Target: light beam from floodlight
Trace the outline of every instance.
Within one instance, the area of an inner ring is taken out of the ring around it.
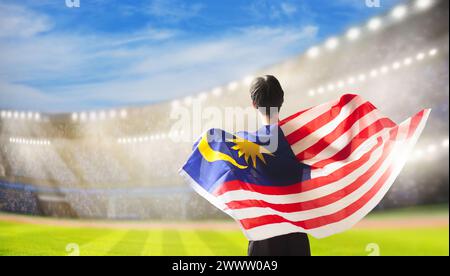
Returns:
[[[421,52],[422,53],[417,54],[416,59],[420,61],[424,59],[425,55],[425,54]]]
[[[244,85],[248,85],[247,86],[251,84],[254,78],[254,76],[246,76],[243,81]]]
[[[339,40],[335,37],[331,37],[333,38],[329,38],[326,42],[325,45],[328,50],[332,50],[336,49],[339,44]]]
[[[442,142],[442,146],[445,148],[449,148],[449,139],[448,138],[446,139]]]
[[[370,76],[373,78],[377,77],[378,75],[378,70],[374,69],[370,72]]]
[[[403,63],[406,67],[407,66],[411,65],[412,61],[412,58],[407,57],[409,58],[405,58]]]
[[[416,8],[418,8],[420,10],[425,10],[431,7],[432,6],[434,1],[432,0],[417,0],[415,4]]]
[[[112,119],[114,119],[115,118],[117,114],[115,110],[111,110],[107,113],[109,113],[109,117]]]
[[[128,114],[127,110],[124,109],[120,111],[120,117],[123,119],[127,117],[128,115]]]
[[[72,117],[71,115],[72,121],[77,121],[78,119],[78,114],[76,113],[72,113]]]
[[[380,18],[376,17],[377,18],[372,18],[368,23],[368,28],[373,31],[374,31],[378,30],[381,26],[382,22]]]
[[[219,97],[217,96],[221,96],[222,92],[222,89],[219,87],[218,87],[214,89],[213,88],[212,93],[213,95]]]
[[[232,82],[228,85],[228,89],[231,91],[233,91],[237,89],[238,85],[238,83],[236,82]]]
[[[89,113],[89,118],[92,122],[93,121],[97,119],[97,114],[96,113],[92,111],[92,112]]]
[[[105,120],[106,118],[106,112],[104,111],[100,111],[99,116],[100,120]]]
[[[307,53],[308,57],[311,58],[316,58],[320,53],[320,49],[317,47],[313,47],[309,49]]]
[[[352,41],[357,39],[360,35],[360,31],[359,28],[358,28],[354,27],[356,28],[351,28],[347,33],[347,38]]]
[[[87,114],[84,112],[83,111],[80,115],[80,120],[82,121],[86,121],[87,117]]]
[[[434,153],[436,150],[437,149],[435,145],[432,144],[427,147],[427,152],[430,153]]]
[[[392,64],[392,68],[395,70],[398,70],[400,67],[400,63],[399,62],[395,62]]]
[[[392,10],[392,17],[395,19],[400,20],[404,18],[406,16],[407,12],[407,7],[405,5],[401,5],[396,7]]]
[[[429,52],[429,56],[435,56],[437,54],[438,50],[434,48],[435,49],[431,49]]]

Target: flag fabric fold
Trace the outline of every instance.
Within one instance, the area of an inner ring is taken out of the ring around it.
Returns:
[[[399,174],[425,126],[430,110],[425,109],[398,125],[383,115],[369,102],[357,95],[347,94],[335,101],[328,102],[299,112],[281,121],[276,125],[265,126],[255,133],[241,132],[234,135],[219,129],[213,129],[205,132],[196,144],[190,157],[180,171],[189,181],[194,189],[203,197],[236,220],[249,240],[260,240],[295,232],[304,232],[318,238],[326,237],[349,229],[359,221],[378,204],[387,192]]]

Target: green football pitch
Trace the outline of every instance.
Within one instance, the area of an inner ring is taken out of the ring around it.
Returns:
[[[180,222],[176,228],[135,227],[131,222],[128,227],[110,227],[77,225],[72,223],[66,225],[56,218],[54,223],[49,223],[48,218],[41,223],[13,219],[8,215],[2,215],[0,219],[0,255],[145,255],[246,255],[247,240],[240,231],[233,228],[227,229],[205,229],[205,227],[184,227],[184,223]],[[364,220],[362,225],[346,232],[323,239],[311,239],[312,255],[368,255],[372,254],[387,255],[449,255],[448,205],[438,207],[409,209],[379,213],[370,216]],[[188,222],[192,226],[197,222]]]

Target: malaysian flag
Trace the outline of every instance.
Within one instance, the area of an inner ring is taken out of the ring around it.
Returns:
[[[337,100],[319,105],[299,112],[281,121],[276,125],[265,126],[256,133],[241,132],[233,135],[218,129],[208,130],[194,146],[193,152],[181,170],[181,174],[187,177],[195,190],[203,197],[236,220],[249,240],[260,240],[295,232],[304,232],[318,238],[329,236],[349,229],[364,217],[380,202],[399,174],[406,161],[408,154],[417,141],[426,123],[430,110],[426,109],[398,125],[383,115],[369,102],[357,95],[347,94]],[[274,150],[271,144],[274,140],[277,145]]]

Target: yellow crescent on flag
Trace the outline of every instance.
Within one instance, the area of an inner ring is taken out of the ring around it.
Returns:
[[[219,151],[214,151],[210,146],[208,142],[207,133],[205,133],[200,141],[198,145],[198,149],[200,153],[206,161],[210,162],[221,161],[225,161],[230,163],[236,167],[240,169],[245,169],[249,167],[247,166],[241,165],[238,163],[230,156]]]

